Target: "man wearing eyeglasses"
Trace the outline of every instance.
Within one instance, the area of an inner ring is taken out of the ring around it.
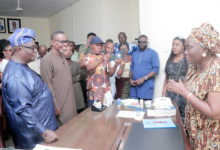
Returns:
[[[16,139],[21,149],[32,149],[36,144],[40,143],[44,140],[45,142],[50,143],[58,139],[58,137],[54,131],[58,128],[57,127],[55,112],[53,101],[53,97],[48,87],[38,75],[26,65],[30,62],[36,58],[37,48],[34,41],[35,35],[34,31],[30,29],[24,28],[20,28],[15,31],[9,38],[12,48],[12,55],[11,59],[7,64],[3,74],[2,81],[2,89],[3,99],[6,111],[10,126],[15,136],[14,139]]]
[[[130,69],[130,76],[129,74],[131,87],[130,88],[130,97],[136,99],[152,100],[154,91],[154,86],[155,76],[159,74],[159,59],[158,55],[156,51],[147,47],[148,43],[148,39],[146,35],[143,35],[139,36],[138,41],[139,50],[136,50],[132,55],[132,59]]]
[[[46,54],[41,60],[40,68],[41,74],[43,81],[47,84],[51,91],[52,92],[54,101],[56,117],[57,117],[57,122],[59,127],[66,123],[76,115],[77,115],[75,98],[74,91],[72,83],[72,79],[70,70],[69,65],[63,53],[67,50],[67,47],[69,42],[64,32],[60,31],[56,31],[52,33],[51,38],[51,43],[52,47],[49,53]]]

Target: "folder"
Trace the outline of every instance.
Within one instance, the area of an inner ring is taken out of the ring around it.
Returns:
[[[182,135],[181,130],[179,125],[176,125],[176,128],[155,129],[144,129],[143,124],[143,123],[134,122],[132,125],[131,129],[126,141],[124,148],[124,150],[185,150],[185,146]]]

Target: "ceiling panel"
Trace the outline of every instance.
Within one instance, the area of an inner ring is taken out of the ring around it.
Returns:
[[[18,4],[18,0],[0,0],[0,15],[9,16],[31,17],[35,17],[46,18],[50,17],[55,14],[64,9],[70,5],[78,1],[80,0],[20,0],[20,7],[27,11],[35,12],[35,13],[17,12],[14,10],[16,9]]]

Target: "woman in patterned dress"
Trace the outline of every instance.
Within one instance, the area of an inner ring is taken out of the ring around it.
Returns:
[[[189,36],[186,40],[186,49],[185,53],[187,59],[190,64],[189,69],[185,78],[184,85],[180,79],[178,83],[173,80],[169,80],[168,87],[168,91],[174,92],[183,96],[187,101],[185,112],[185,128],[189,134],[190,144],[191,148],[197,150],[219,150],[220,148],[220,87],[220,58],[216,54],[220,54],[220,45],[219,34],[211,25],[207,23],[203,23],[199,28],[194,28]]]
[[[172,100],[176,101],[177,103],[178,108],[183,121],[184,121],[185,115],[185,113],[186,99],[180,95],[173,92],[168,91],[167,88],[168,80],[173,80],[175,77],[177,72],[179,59],[184,61],[184,66],[182,70],[180,78],[183,83],[186,74],[188,70],[188,64],[186,58],[184,54],[185,48],[185,39],[181,37],[175,37],[173,40],[171,53],[166,63],[165,70],[166,76],[164,82],[162,94],[163,97],[168,97]]]

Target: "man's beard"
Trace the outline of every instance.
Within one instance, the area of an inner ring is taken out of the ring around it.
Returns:
[[[66,60],[71,60],[71,58],[66,58]]]
[[[140,47],[138,48],[142,51],[143,51],[147,48],[147,45],[142,48]]]

